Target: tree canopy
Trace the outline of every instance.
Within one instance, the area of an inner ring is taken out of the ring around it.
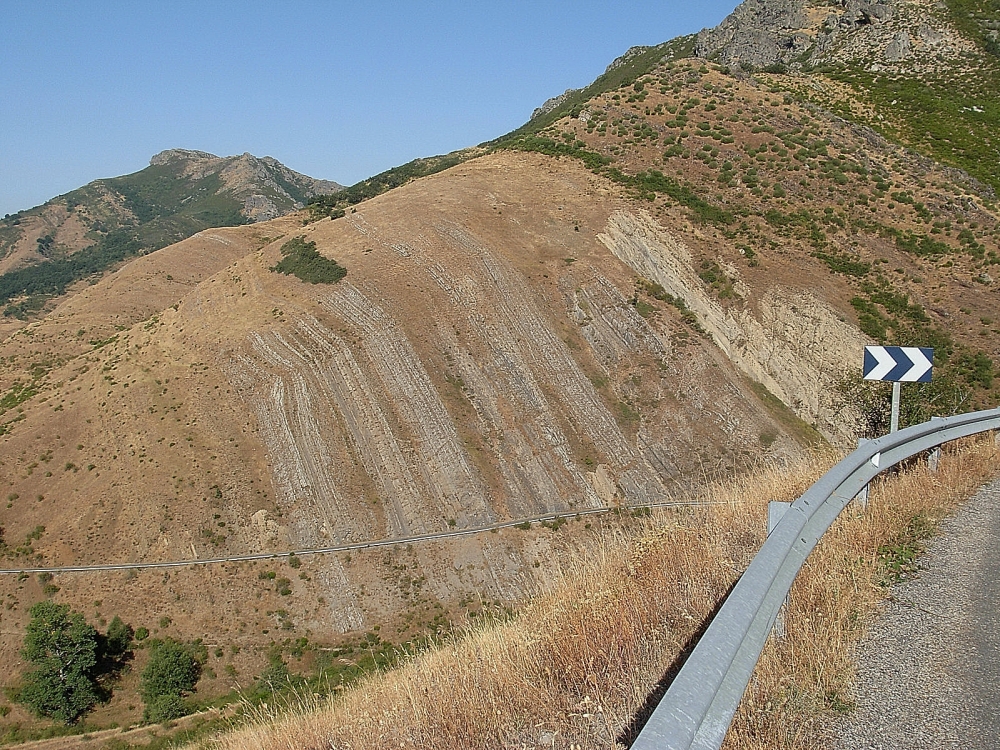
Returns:
[[[25,675],[20,693],[20,701],[34,710],[37,714],[72,724],[99,700],[100,693],[96,678],[99,635],[97,630],[86,622],[81,614],[71,611],[68,605],[42,600],[30,609],[31,619],[27,628],[22,655],[34,668]]]
[[[181,698],[193,691],[201,673],[201,664],[191,644],[183,643],[170,639],[151,644],[150,659],[140,678],[140,694],[146,704],[145,718],[149,721],[161,721],[183,715],[188,711]]]

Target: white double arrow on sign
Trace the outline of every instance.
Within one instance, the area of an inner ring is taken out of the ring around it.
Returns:
[[[916,347],[874,346],[865,346],[863,379],[870,380],[905,382],[927,382],[931,381],[933,349]]]

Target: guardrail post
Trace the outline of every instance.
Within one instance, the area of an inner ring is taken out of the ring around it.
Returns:
[[[869,498],[869,485],[865,483],[865,485],[852,500],[863,510],[867,509]],[[858,442],[858,449],[871,440],[859,437]]]
[[[929,472],[936,473],[938,470],[939,464],[942,452],[940,446],[935,446],[927,455],[927,464]],[[942,417],[931,417],[930,421],[933,422],[941,421]]]
[[[791,502],[777,501],[769,501],[768,510],[768,523],[767,532],[769,537],[774,529],[779,523],[786,512],[791,506]],[[780,639],[784,638],[786,634],[785,625],[785,615],[789,601],[787,594],[779,610],[774,624],[772,630],[774,637]]]

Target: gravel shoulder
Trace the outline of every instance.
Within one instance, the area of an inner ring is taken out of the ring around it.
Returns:
[[[895,586],[873,627],[858,646],[859,667],[855,693],[857,709],[829,727],[830,745],[838,750],[913,750],[959,748],[967,750],[1000,748],[1000,612],[1000,479],[985,486],[942,525],[941,533],[930,542],[917,577]]]

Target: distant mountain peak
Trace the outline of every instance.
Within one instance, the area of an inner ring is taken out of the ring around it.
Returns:
[[[182,159],[186,160],[203,159],[219,159],[220,157],[204,151],[184,149],[177,148],[162,151],[155,155],[150,160],[150,166],[159,166],[173,161]]]
[[[0,305],[21,294],[60,295],[80,277],[105,271],[126,258],[169,245],[209,227],[227,226],[271,220],[302,208],[312,196],[337,192],[343,186],[328,180],[319,180],[291,170],[272,157],[259,158],[249,153],[224,158],[201,150],[174,148],[156,153],[146,168],[132,174],[97,180],[37,207],[20,212],[0,233],[0,282],[7,273],[21,274],[0,285]]]
[[[200,150],[176,148],[161,151],[150,159],[150,167],[170,166],[178,170],[181,178],[200,180],[215,175],[222,181],[220,192],[229,195],[241,204],[240,213],[251,222],[267,221],[302,207],[307,199],[315,195],[337,192],[343,187],[334,181],[315,179],[290,169],[271,156],[258,157],[248,152],[233,156],[222,157]]]

